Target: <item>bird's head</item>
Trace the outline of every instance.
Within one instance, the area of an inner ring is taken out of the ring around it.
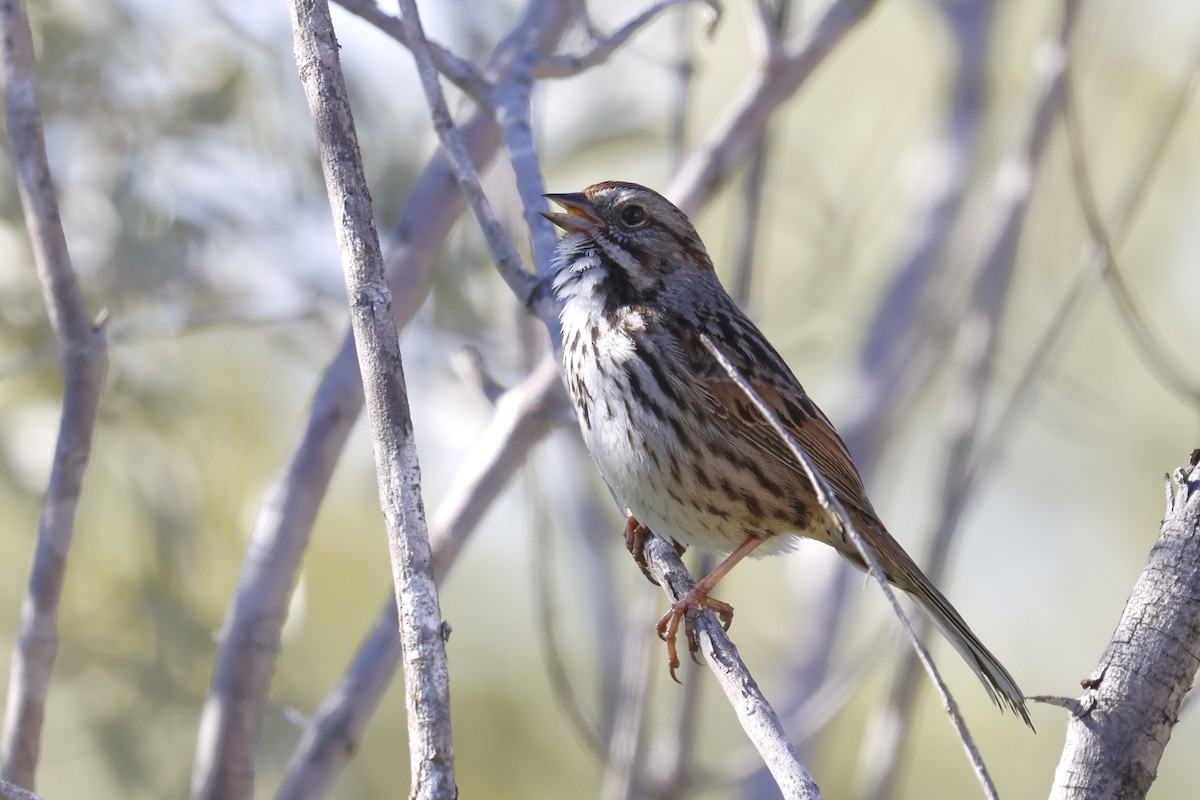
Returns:
[[[713,272],[712,263],[692,223],[683,212],[657,192],[637,184],[621,182],[605,182],[591,186],[579,193],[545,195],[566,212],[542,212],[545,217],[566,232],[558,248],[555,263],[555,288],[558,292],[592,269],[603,269],[612,290],[623,287],[634,293],[660,292],[665,283],[679,280],[672,275],[686,276]]]

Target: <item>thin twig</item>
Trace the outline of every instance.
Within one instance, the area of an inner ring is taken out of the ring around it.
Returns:
[[[498,270],[523,307],[536,311],[547,322],[548,330],[556,329],[557,309],[552,298],[542,291],[537,278],[525,265],[505,233],[482,188],[478,174],[447,106],[414,0],[400,0],[402,19],[410,50],[416,62],[435,130],[466,199],[482,230],[492,258]],[[530,31],[526,36],[534,38]]]
[[[700,647],[713,674],[728,699],[748,737],[774,777],[783,796],[792,800],[816,800],[820,793],[814,780],[797,755],[777,715],[764,696],[726,633],[711,611],[704,609],[695,620]],[[646,560],[647,570],[673,602],[679,602],[695,585],[673,545],[660,537],[651,535],[645,538],[642,553]]]
[[[343,266],[374,449],[381,502],[386,523],[399,618],[408,723],[411,783],[410,797],[416,800],[443,800],[456,797],[449,697],[449,680],[443,628],[420,487],[420,475],[395,320],[391,311],[383,261],[327,1],[323,0],[291,0],[290,7],[297,64],[313,119]],[[429,64],[428,48],[411,7],[406,9],[405,24],[413,49]],[[470,160],[460,140],[461,154]]]
[[[701,2],[713,9],[708,28],[710,34],[722,14],[720,4],[714,0],[659,0],[607,37],[594,38],[583,52],[575,54],[562,54],[545,57],[538,62],[534,70],[534,77],[540,79],[571,77],[603,63],[630,39],[667,9],[690,2]]]
[[[475,66],[438,43],[429,41],[431,58],[439,73],[456,85],[482,108],[489,108],[492,84]],[[406,48],[409,42],[400,19],[387,13],[372,0],[333,0],[341,7],[370,23]]]
[[[1094,241],[1084,257],[1074,280],[1054,312],[989,435],[977,447],[970,466],[970,480],[977,480],[975,473],[995,467],[1012,437],[1013,429],[1020,422],[1060,351],[1063,338],[1075,320],[1089,291],[1103,275],[1106,261],[1100,247]],[[1115,202],[1104,227],[1111,241],[1119,244],[1127,231],[1168,149],[1168,144],[1178,129],[1189,100],[1200,80],[1200,33],[1193,40],[1182,72],[1146,138],[1123,190]]]
[[[3,728],[0,737],[1,779],[33,790],[40,753],[46,701],[58,645],[57,617],[83,480],[89,460],[107,363],[105,336],[102,323],[93,324],[70,258],[46,150],[42,115],[37,94],[34,49],[23,0],[4,0],[0,5],[0,55],[3,61],[4,106],[13,164],[40,285],[63,368],[64,390],[58,436],[48,484],[41,508],[33,564],[22,609],[17,642],[12,658]]]
[[[976,485],[969,482],[968,469],[972,449],[978,442],[988,390],[992,383],[1002,321],[1017,260],[1018,244],[1051,134],[1060,116],[1064,100],[1070,40],[1077,16],[1078,3],[1068,2],[1054,40],[1053,56],[1042,59],[1046,66],[1030,123],[1015,154],[1001,165],[993,185],[995,223],[991,225],[983,251],[986,257],[976,276],[968,311],[960,325],[956,345],[963,367],[960,385],[951,401],[948,457],[943,470],[939,514],[928,548],[925,573],[936,584],[947,570],[950,548]],[[873,716],[871,732],[861,750],[859,763],[866,799],[885,800],[894,794],[897,770],[912,740],[913,710],[918,690],[917,667],[911,654],[901,662],[888,702]],[[1027,176],[1018,187],[1011,186],[1013,174]],[[985,4],[975,9],[979,14],[991,14]],[[965,11],[960,3],[954,11]]]
[[[996,791],[976,746],[967,729],[956,703],[942,679],[928,652],[920,640],[887,581],[874,553],[856,528],[824,477],[806,453],[802,450],[771,409],[750,385],[727,357],[706,334],[700,334],[701,341],[747,398],[751,401],[785,443],[805,472],[816,493],[818,501],[840,533],[851,540],[880,587],[908,636],[913,647],[935,686],[987,797],[996,800]]]
[[[1083,139],[1076,95],[1073,86],[1069,82],[1065,102],[1065,125],[1070,155],[1072,180],[1089,234],[1103,256],[1105,282],[1109,289],[1117,309],[1134,343],[1152,370],[1158,374],[1163,384],[1193,406],[1200,404],[1200,383],[1187,378],[1184,370],[1169,353],[1149,327],[1120,271],[1114,246],[1098,206]]]
[[[667,192],[681,210],[690,216],[701,208],[749,153],[776,108],[795,93],[840,41],[877,5],[878,0],[834,0],[819,17],[785,45],[782,52],[767,69],[758,71],[746,84],[718,123],[680,169]]]

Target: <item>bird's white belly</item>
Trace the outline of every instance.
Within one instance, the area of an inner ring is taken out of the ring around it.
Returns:
[[[734,518],[707,510],[731,502],[697,480],[695,469],[715,469],[715,459],[697,466],[695,453],[683,450],[670,424],[638,403],[627,385],[631,375],[650,400],[678,415],[671,399],[665,396],[647,367],[637,359],[636,343],[619,328],[603,324],[593,339],[596,316],[586,316],[590,327],[574,329],[570,304],[563,316],[568,376],[585,444],[603,477],[621,501],[641,523],[660,536],[718,554],[730,553],[751,533]],[[797,539],[792,535],[774,535],[753,552],[757,557],[792,549]],[[593,359],[582,357],[570,347],[576,336],[585,336],[609,366],[601,373]]]

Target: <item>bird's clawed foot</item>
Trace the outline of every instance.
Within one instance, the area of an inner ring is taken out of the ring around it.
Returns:
[[[652,576],[648,568],[643,548],[646,537],[651,534],[650,530],[643,525],[633,516],[629,515],[626,521],[624,534],[626,546],[633,557],[635,562],[649,581],[658,587],[659,582]]]
[[[730,604],[709,597],[710,587],[701,582],[695,586],[664,615],[657,624],[658,635],[667,645],[669,670],[673,681],[680,682],[675,673],[681,664],[677,652],[676,637],[682,621],[690,655],[695,663],[702,663],[697,655],[699,651],[699,641],[696,629],[696,620],[701,608],[707,608],[716,613],[724,629],[728,630],[732,622],[734,609]]]
[[[627,518],[624,533],[626,547],[647,579],[656,586],[661,585],[650,573],[643,549],[646,537],[653,532],[638,521],[633,515],[629,514]],[[682,557],[688,548],[673,538],[671,542],[677,553]]]

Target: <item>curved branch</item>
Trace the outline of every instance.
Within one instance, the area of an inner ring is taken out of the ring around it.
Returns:
[[[481,107],[489,108],[492,83],[472,64],[438,43],[430,42],[431,59],[440,73],[457,86]],[[403,46],[408,47],[408,40],[401,20],[383,11],[374,0],[334,0],[337,4],[351,13],[370,23]]]

